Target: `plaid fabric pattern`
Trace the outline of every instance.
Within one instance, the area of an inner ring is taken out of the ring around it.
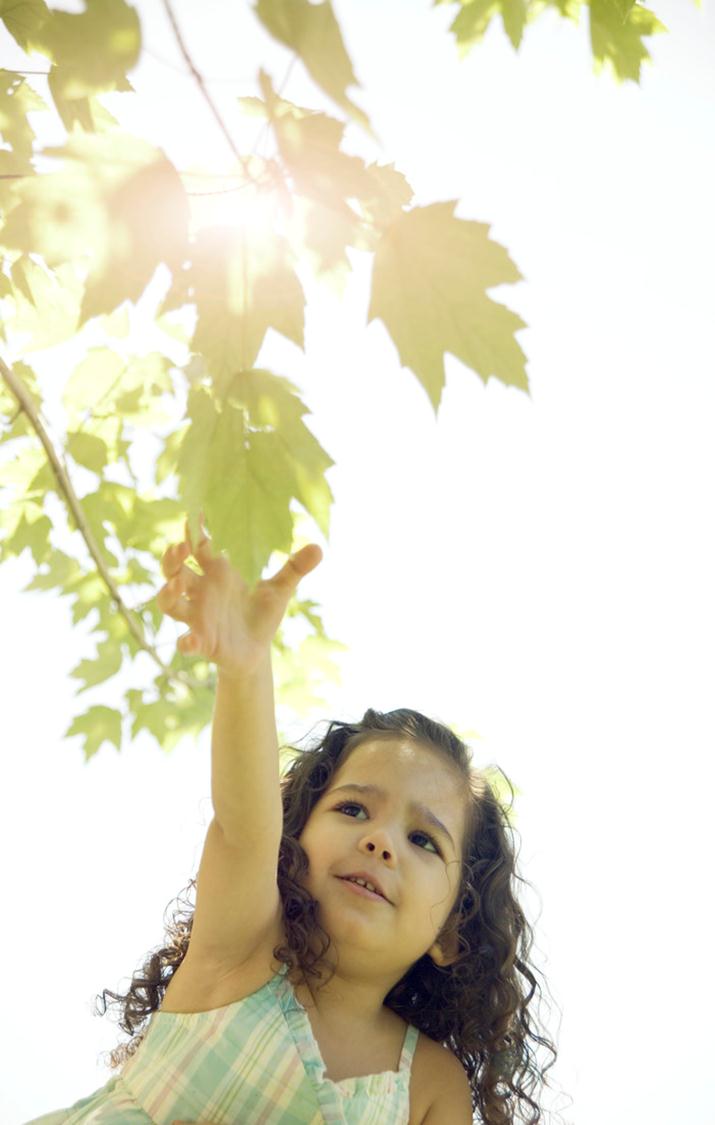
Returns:
[[[410,1073],[419,1032],[412,1024],[407,1028],[398,1070],[333,1082],[325,1076],[325,1067],[306,1012],[285,975],[288,967],[284,965],[261,989],[237,1002],[207,1012],[181,1013],[157,1011],[151,1015],[143,1042],[121,1071],[98,1090],[66,1109],[38,1117],[27,1125],[170,1125],[174,1119],[214,1122],[225,1125],[408,1125]]]

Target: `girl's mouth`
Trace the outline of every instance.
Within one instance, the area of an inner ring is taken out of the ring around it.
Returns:
[[[351,891],[369,899],[380,902],[386,902],[387,900],[380,895],[371,891],[366,888],[343,877],[338,877]]]

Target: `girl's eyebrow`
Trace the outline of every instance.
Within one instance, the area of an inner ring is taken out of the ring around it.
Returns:
[[[457,850],[453,840],[446,827],[427,806],[419,802],[411,801],[409,805],[411,811],[416,813],[426,821],[438,832],[445,836],[449,841],[454,851]],[[331,790],[328,796],[343,790],[353,790],[364,794],[373,796],[382,801],[386,800],[387,796],[386,791],[377,785],[370,784],[346,783]]]

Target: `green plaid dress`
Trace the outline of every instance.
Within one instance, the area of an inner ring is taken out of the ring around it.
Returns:
[[[413,1024],[407,1027],[398,1070],[334,1081],[325,1077],[325,1067],[307,1014],[286,977],[287,966],[282,964],[280,970],[254,994],[212,1011],[188,1013],[153,1011],[142,1043],[117,1076],[70,1108],[43,1115],[25,1125],[170,1125],[176,1119],[214,1122],[224,1125],[408,1125],[410,1073],[419,1031]]]

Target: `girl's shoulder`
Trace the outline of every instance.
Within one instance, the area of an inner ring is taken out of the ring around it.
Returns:
[[[420,1033],[413,1064],[414,1080],[411,1090],[411,1105],[413,1094],[419,1109],[415,1121],[425,1123],[450,1121],[458,1125],[472,1121],[471,1088],[467,1074],[461,1062],[450,1048],[429,1038],[425,1033]]]

